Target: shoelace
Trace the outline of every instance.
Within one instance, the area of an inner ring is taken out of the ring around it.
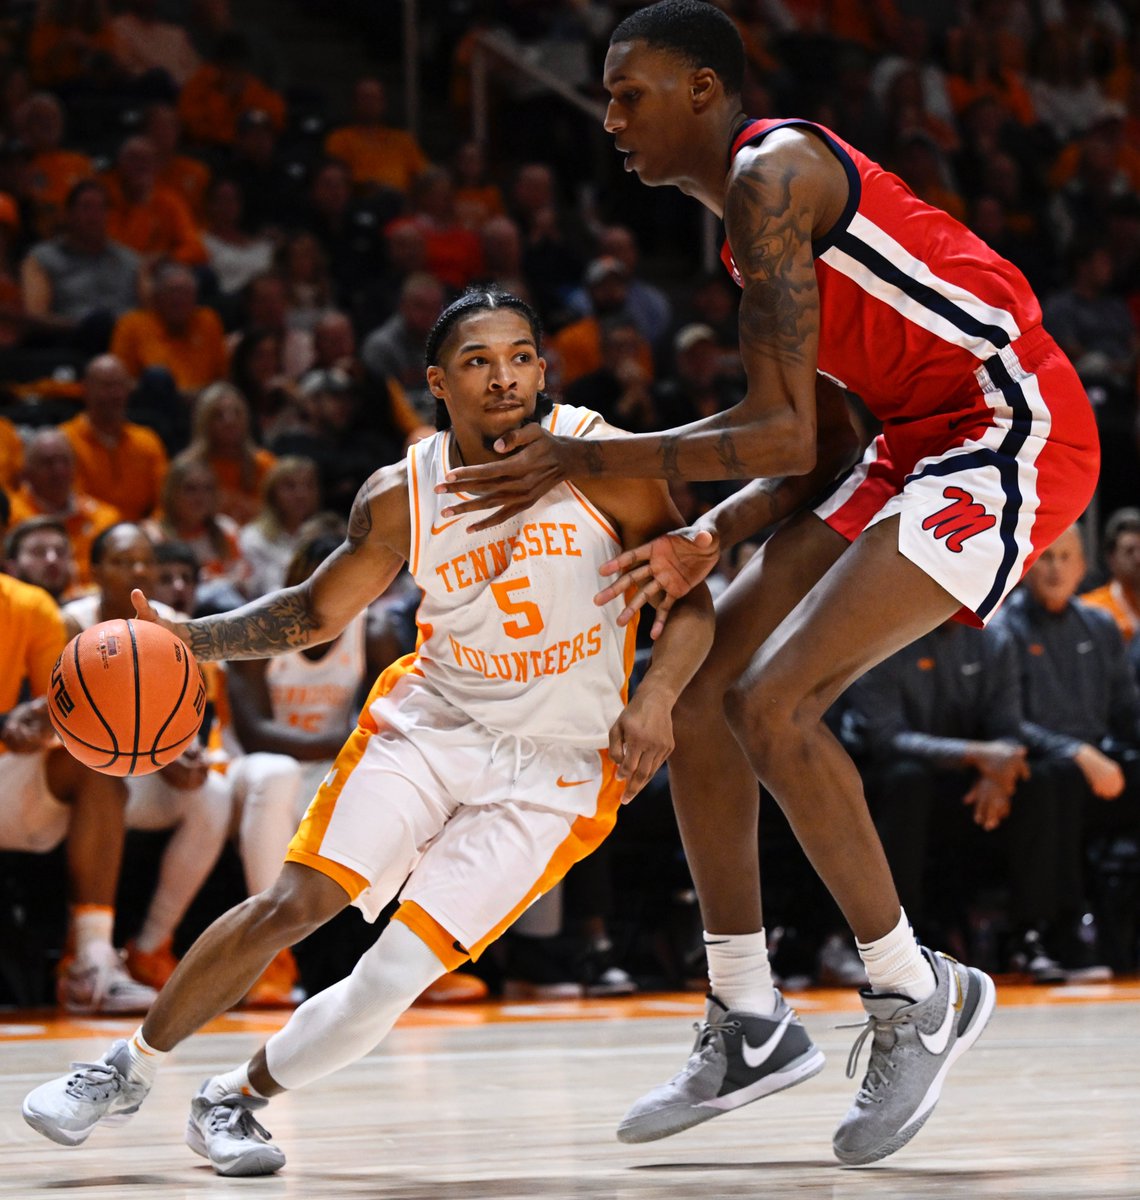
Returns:
[[[524,735],[520,736],[509,732],[501,732],[496,737],[492,745],[490,756],[492,763],[503,745],[513,743],[515,762],[512,782],[517,781],[522,769],[536,756],[538,749],[534,741]]]
[[[908,1017],[892,1017],[885,1018],[869,1017],[866,1022],[844,1024],[835,1027],[841,1029],[861,1029],[849,1055],[846,1068],[846,1078],[854,1078],[857,1070],[858,1059],[866,1039],[873,1033],[890,1031],[895,1027],[907,1023]],[[877,1052],[877,1045],[873,1041],[865,1079],[858,1095],[877,1104],[881,1100],[876,1094],[888,1081],[887,1072],[888,1052],[884,1049]]]
[[[692,1027],[698,1034],[697,1043],[686,1064],[673,1079],[683,1080],[703,1063],[706,1052],[713,1043],[713,1034],[726,1033],[740,1028],[741,1024],[738,1020],[721,1020],[713,1019],[700,1022],[694,1022]]]
[[[232,1103],[218,1103],[210,1109],[206,1119],[207,1130],[211,1133],[226,1133],[248,1139],[260,1139],[266,1142],[272,1141],[272,1136],[254,1117],[249,1108],[242,1104]]]
[[[73,1062],[70,1069],[74,1072],[67,1080],[66,1093],[76,1099],[101,1101],[118,1094],[122,1089],[123,1080],[121,1074],[112,1066],[104,1062],[93,1063]]]

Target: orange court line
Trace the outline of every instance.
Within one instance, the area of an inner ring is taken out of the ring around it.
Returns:
[[[415,1005],[399,1019],[402,1028],[454,1028],[497,1024],[560,1021],[664,1019],[690,1020],[699,1018],[704,998],[697,992],[671,992],[602,999],[580,999],[493,1001],[474,1004]],[[0,1042],[12,1042],[128,1036],[139,1024],[139,1017],[109,1017],[62,1015],[53,1009],[0,1011]],[[1027,984],[1016,977],[998,979],[998,1004],[1003,1007],[1114,1003],[1140,1004],[1140,977],[1087,985],[1046,986]],[[235,1010],[208,1023],[202,1033],[273,1033],[284,1025],[290,1013],[277,1010]],[[803,1015],[861,1012],[861,1004],[853,989],[813,989],[788,995],[790,1001]]]

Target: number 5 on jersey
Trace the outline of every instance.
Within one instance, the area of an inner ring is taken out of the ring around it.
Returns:
[[[539,608],[533,601],[513,598],[513,594],[524,591],[530,587],[529,577],[524,576],[513,580],[492,582],[490,586],[496,602],[501,610],[511,616],[521,619],[502,622],[504,631],[511,638],[519,639],[535,635],[542,631],[544,624]]]

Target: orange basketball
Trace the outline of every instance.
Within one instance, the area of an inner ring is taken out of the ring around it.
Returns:
[[[70,641],[53,668],[48,708],[52,725],[68,751],[81,762],[103,773],[118,776],[150,774],[173,761],[189,746],[201,726],[206,698],[206,686],[201,670],[187,646],[173,634],[153,622],[117,619],[92,626]]]

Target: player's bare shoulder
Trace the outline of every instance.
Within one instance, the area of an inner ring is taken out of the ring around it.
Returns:
[[[346,540],[350,553],[380,546],[395,551],[407,559],[410,545],[410,527],[407,460],[401,460],[377,469],[360,488],[354,500],[349,519]]]

